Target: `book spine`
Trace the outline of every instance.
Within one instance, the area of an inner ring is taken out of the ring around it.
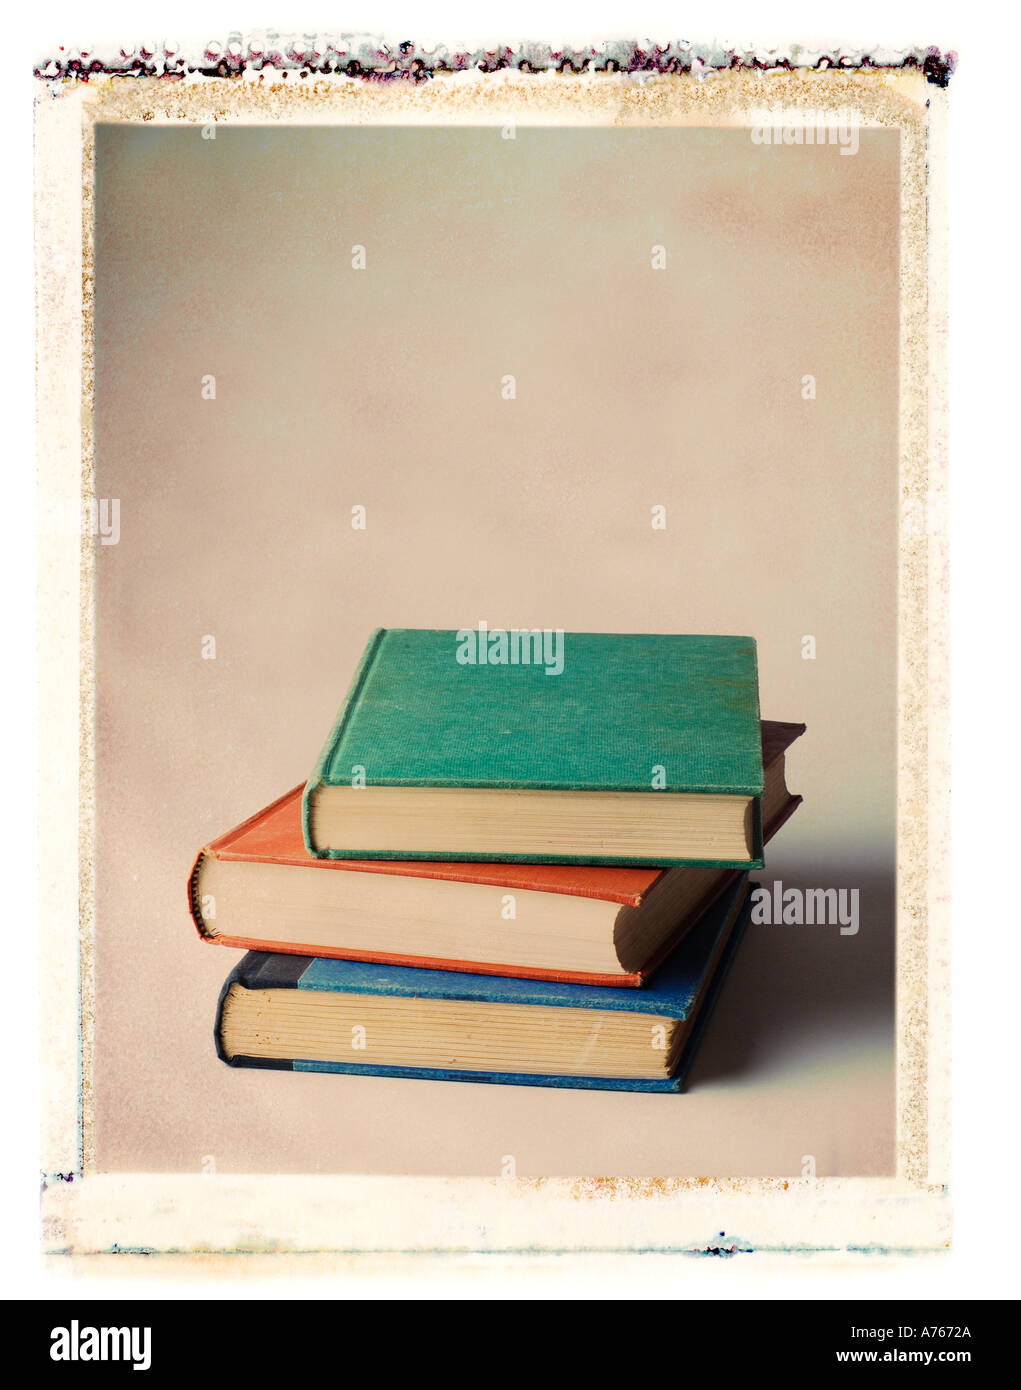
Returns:
[[[306,784],[302,799],[302,832],[306,848],[310,854],[316,857],[327,857],[312,842],[310,820],[310,799],[323,780],[325,770],[342,737],[347,720],[360,695],[363,686],[388,629],[378,627],[373,633],[362,655],[350,687],[311,776]]]
[[[208,851],[204,848],[198,855],[188,879],[188,907],[191,918],[201,939],[205,941],[210,941],[215,939],[206,926],[202,915],[201,904],[198,893],[198,881],[201,868]]]

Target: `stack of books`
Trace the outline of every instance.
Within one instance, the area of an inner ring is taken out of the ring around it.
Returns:
[[[229,1065],[306,1071],[643,1091],[681,1091],[748,918],[748,871],[763,866],[763,846],[801,803],[786,786],[785,753],[804,725],[760,721],[756,648],[753,638],[491,630],[380,629],[372,636],[311,778],[200,851],[189,881],[189,907],[202,940],[248,952],[227,976],[214,1024],[217,1053]]]

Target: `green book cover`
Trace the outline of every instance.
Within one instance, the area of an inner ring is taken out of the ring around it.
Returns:
[[[761,829],[758,799],[764,790],[755,639],[746,636],[621,634],[488,630],[378,629],[368,643],[347,696],[307,786],[303,802],[303,829],[308,850],[319,857],[460,858],[536,859],[536,855],[347,850],[316,845],[310,830],[309,806],[319,787],[349,788],[363,778],[366,786],[644,793],[651,797],[708,794],[754,798],[754,856],[738,860],[664,859],[660,861],[761,868]],[[647,863],[649,859],[611,852],[587,859],[602,863]],[[568,862],[579,855],[541,855],[545,862]]]

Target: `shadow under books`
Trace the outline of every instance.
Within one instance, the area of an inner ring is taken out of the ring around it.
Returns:
[[[895,932],[895,878],[893,870],[873,869],[831,874],[828,881],[859,888],[858,932],[842,935],[839,924],[785,925],[750,924],[727,979],[688,1080],[689,1092],[721,1080],[748,1082],[766,1070],[771,1071],[797,1057],[888,1043],[892,1059],[894,1046]],[[821,879],[783,874],[783,889],[819,887]],[[752,882],[771,889],[773,879],[759,873]]]

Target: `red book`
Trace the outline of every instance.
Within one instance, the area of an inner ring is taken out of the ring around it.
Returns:
[[[243,949],[596,985],[639,986],[737,875],[735,870],[686,867],[667,869],[586,865],[317,859],[309,854],[302,839],[300,785],[201,850],[188,882],[189,909],[203,940]],[[763,759],[766,775],[763,802],[764,839],[774,834],[801,802],[786,789],[785,750],[804,730],[804,725],[763,722]]]

